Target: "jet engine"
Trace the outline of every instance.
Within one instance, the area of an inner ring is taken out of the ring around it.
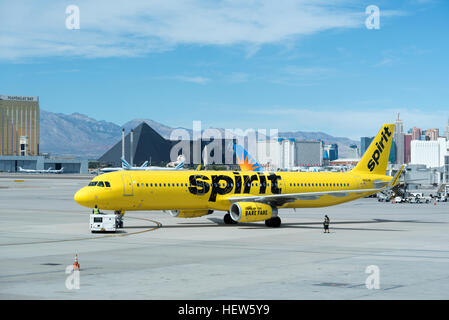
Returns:
[[[213,213],[213,210],[204,209],[194,210],[196,209],[192,210],[170,210],[170,212],[171,216],[181,218],[192,218],[199,217]]]
[[[230,214],[233,220],[239,222],[250,222],[263,221],[276,217],[278,213],[276,208],[272,208],[270,205],[261,203],[253,202],[236,202],[231,205],[230,210]]]

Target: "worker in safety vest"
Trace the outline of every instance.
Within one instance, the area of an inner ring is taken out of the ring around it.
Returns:
[[[96,204],[95,207],[92,212],[94,214],[100,214],[101,213]]]

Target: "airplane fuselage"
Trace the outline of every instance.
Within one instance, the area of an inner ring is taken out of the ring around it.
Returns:
[[[279,195],[284,194],[368,189],[373,189],[380,183],[387,183],[393,178],[385,175],[351,173],[313,172],[272,172],[230,171],[119,171],[104,174],[93,179],[90,184],[77,192],[75,199],[79,204],[91,208],[96,205],[102,210],[119,210],[123,211],[146,210],[210,209],[228,211],[231,204],[229,197],[241,197],[243,201],[246,196],[267,195]],[[366,192],[348,193],[343,192],[339,195],[326,195],[319,197],[307,197],[280,205],[279,208],[321,207],[334,205],[353,200],[375,193],[371,190]],[[104,186],[97,186],[101,180]],[[105,181],[109,183],[110,187],[106,187]]]

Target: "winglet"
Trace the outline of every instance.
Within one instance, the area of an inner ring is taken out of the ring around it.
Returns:
[[[390,182],[388,186],[388,188],[392,188],[397,185],[399,178],[401,175],[405,167],[405,165],[402,165],[401,167],[393,178]]]

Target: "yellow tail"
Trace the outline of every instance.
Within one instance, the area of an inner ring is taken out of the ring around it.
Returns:
[[[381,129],[373,140],[368,148],[362,158],[357,165],[352,171],[364,173],[380,174],[385,175],[387,167],[393,136],[395,125],[393,124],[384,124]]]

